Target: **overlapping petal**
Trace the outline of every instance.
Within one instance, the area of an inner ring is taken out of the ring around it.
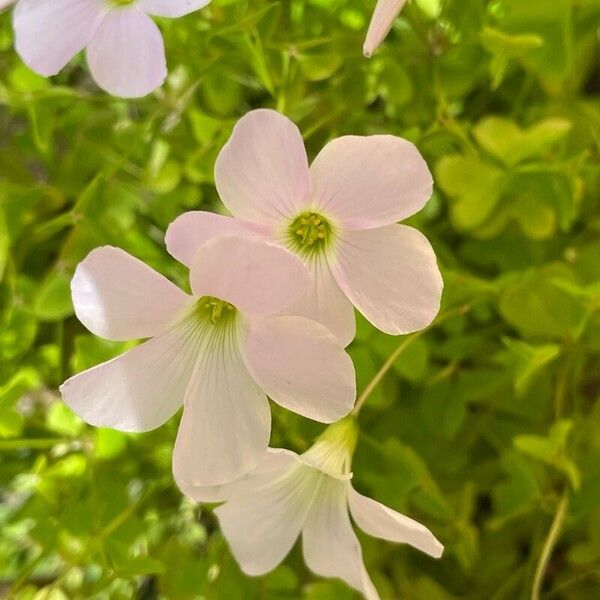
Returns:
[[[210,3],[211,0],[138,0],[138,4],[143,11],[154,16],[175,18],[180,17],[200,9]]]
[[[170,224],[166,232],[165,241],[169,253],[180,262],[188,267],[192,266],[192,261],[197,251],[207,242],[215,238],[227,236],[245,237],[261,239],[268,237],[269,229],[252,223],[248,223],[231,217],[204,211],[190,211],[181,215]]]
[[[369,600],[379,600],[379,596],[365,569],[360,544],[352,528],[347,507],[347,491],[350,483],[321,474],[313,503],[302,532],[304,558],[307,565],[316,574],[326,577],[338,577],[354,588],[360,591]]]
[[[107,3],[96,0],[19,0],[15,8],[13,17],[16,50],[26,64],[34,71],[45,76],[55,75],[79,52],[88,45],[110,8]]]
[[[261,466],[257,473],[249,475],[248,486],[231,497],[228,502],[215,510],[224,534],[238,563],[243,571],[250,575],[261,575],[275,568],[288,554],[299,535],[318,488],[319,474],[316,470],[306,468],[300,465],[295,454],[279,450],[278,454],[271,453],[265,467]]]
[[[100,87],[111,94],[122,97],[144,97],[162,84],[167,75],[165,51],[162,35],[154,21],[135,4],[111,10],[104,18],[89,43],[87,50],[87,59],[93,78]]]
[[[175,445],[173,457],[173,470],[176,480],[183,480],[194,486],[213,486],[234,481],[257,466],[269,443],[271,417],[267,398],[246,369],[239,350],[236,331],[233,327],[225,331],[219,331],[207,336],[202,336],[198,352],[198,363],[185,396],[184,410]]]
[[[287,313],[306,317],[317,321],[323,324],[335,335],[342,346],[346,347],[354,338],[356,330],[356,323],[353,305],[343,293],[332,274],[330,266],[326,259],[317,257],[307,263],[307,269],[304,293],[290,306]]]
[[[425,526],[410,518],[395,511],[372,499],[358,493],[350,487],[348,500],[350,511],[355,522],[366,533],[372,536],[398,543],[406,543],[435,558],[439,558],[443,552],[443,546]]]
[[[200,248],[193,258],[190,276],[191,286],[195,295],[216,297],[229,302],[242,311],[250,314],[261,315],[275,314],[286,308],[302,294],[305,278],[305,268],[301,260],[290,252],[275,245],[239,237],[222,237],[210,241]]]
[[[221,199],[233,215],[244,220],[271,225],[292,216],[301,210],[308,200],[309,187],[308,164],[302,136],[294,123],[276,111],[260,109],[248,113],[238,121],[229,140],[220,153],[215,166],[215,182]]]
[[[72,377],[63,384],[60,389],[64,400],[69,407],[89,424],[102,427],[108,427],[131,432],[149,431],[161,425],[174,415],[182,404],[197,360],[197,345],[194,339],[188,336],[184,328],[175,328],[138,346],[118,357]]]
[[[426,163],[414,145],[408,141],[392,135],[376,135],[367,137],[355,136],[346,136],[335,139],[326,145],[316,158],[310,169],[312,199],[317,211],[327,216],[333,216],[346,229],[369,229],[391,224],[404,219],[419,211],[431,196],[433,180]]]
[[[434,253],[427,239],[415,229],[402,225],[393,225],[375,230],[355,231],[346,232],[339,243],[337,259],[333,267],[335,277],[342,290],[367,319],[382,331],[391,334],[404,334],[419,330],[429,325],[438,313],[443,284]]]
[[[375,50],[385,38],[389,32],[395,19],[398,15],[406,2],[406,0],[378,0],[369,26],[363,48],[363,53],[369,58]]]
[[[244,360],[254,378],[274,401],[288,409],[314,420],[329,423],[337,420],[346,415],[352,409],[356,394],[355,373],[351,359],[344,351],[338,341],[323,325],[303,317],[283,316],[284,317],[254,318],[249,320],[244,347]]]
[[[144,263],[118,248],[106,246],[94,250],[78,265],[71,283],[73,303],[77,317],[91,332],[104,338],[114,340],[127,340],[151,337],[162,333],[189,309],[195,300]]]

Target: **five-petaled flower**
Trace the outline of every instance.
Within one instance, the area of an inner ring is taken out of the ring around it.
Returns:
[[[363,47],[363,52],[365,56],[370,57],[378,46],[382,43],[392,27],[394,21],[406,3],[406,0],[378,0],[369,26]]]
[[[36,72],[45,76],[56,75],[80,50],[87,49],[87,59],[92,77],[101,88],[113,95],[124,97],[142,97],[161,86],[167,75],[165,52],[162,36],[158,28],[149,15],[161,17],[179,17],[206,6],[211,0],[17,0],[14,15],[15,42],[17,51],[27,65]]]
[[[222,235],[249,235],[270,240],[300,256],[309,268],[306,292],[293,307],[294,312],[323,322],[346,346],[355,335],[354,304],[378,329],[391,334],[409,333],[428,326],[439,310],[442,280],[431,245],[417,229],[396,223],[420,210],[431,196],[432,177],[423,158],[412,143],[393,135],[343,136],[328,143],[309,168],[301,133],[290,120],[273,110],[259,109],[246,114],[236,125],[230,139],[221,152],[215,165],[215,181],[221,199],[235,218],[198,211],[186,212],[172,223],[166,235],[167,247],[172,255],[185,264],[189,264],[198,248],[209,239]]]
[[[350,516],[361,529],[372,536],[399,543],[406,543],[436,558],[441,556],[444,548],[427,528],[415,521],[355,491],[351,484],[350,464],[358,431],[353,418],[349,417],[329,427],[309,450],[301,455],[282,449],[269,449],[257,468],[239,481],[228,485],[208,488],[195,485],[187,478],[178,478],[177,482],[184,493],[193,499],[202,502],[226,502],[215,510],[224,535],[243,571],[250,575],[261,575],[273,569],[285,558],[301,533],[305,563],[314,573],[327,577],[338,577],[359,591],[369,600],[378,600],[379,596],[365,568],[360,545],[351,525]]]
[[[65,402],[88,423],[128,431],[149,431],[171,418],[183,403],[184,408],[173,456],[174,474],[202,485],[216,485],[239,478],[257,465],[268,445],[270,433],[270,412],[266,394],[282,406],[315,420],[331,423],[349,413],[355,398],[355,376],[352,362],[335,337],[321,324],[302,317],[278,316],[302,291],[305,267],[295,255],[274,245],[242,238],[222,237],[200,248],[190,266],[191,296],[140,261],[118,248],[104,247],[92,251],[77,268],[71,287],[76,315],[92,333],[111,340],[152,338],[118,357],[68,379],[60,388]]]

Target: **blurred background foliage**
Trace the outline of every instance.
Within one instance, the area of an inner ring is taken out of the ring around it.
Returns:
[[[433,561],[413,550],[361,536],[367,565],[384,598],[424,600],[600,599],[600,159],[600,0],[411,0],[373,60],[363,59],[360,49],[375,0],[214,0],[208,8],[180,20],[161,20],[170,68],[169,82],[151,97],[131,102],[108,97],[93,86],[81,57],[51,81],[31,73],[14,53],[9,11],[0,16],[0,595],[18,599],[109,598],[346,600],[357,596],[340,583],[314,578],[303,565],[298,547],[273,574],[255,580],[242,575],[232,559],[210,508],[199,508],[183,498],[170,477],[170,456],[178,419],[151,433],[137,436],[87,427],[62,404],[56,388],[67,376],[121,353],[128,345],[103,341],[87,333],[73,315],[68,284],[75,266],[93,247],[105,244],[120,246],[186,287],[186,271],[166,255],[162,235],[171,220],[186,209],[222,210],[213,184],[213,163],[237,118],[253,107],[275,107],[300,124],[312,158],[330,138],[346,134],[392,133],[416,142],[436,175],[436,192],[424,211],[409,220],[429,237],[436,250],[446,283],[440,322],[425,333],[402,339],[385,336],[360,319],[357,339],[351,347],[361,389],[400,342],[404,349],[361,413],[361,435],[354,465],[355,485],[363,492],[428,524],[447,547],[443,560]],[[274,407],[273,444],[303,451],[322,427]]]

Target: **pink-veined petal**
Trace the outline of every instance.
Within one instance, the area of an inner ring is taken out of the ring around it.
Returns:
[[[443,546],[425,526],[412,519],[393,510],[374,500],[360,494],[351,488],[348,497],[351,515],[358,526],[366,533],[372,536],[394,542],[408,544],[435,558],[439,558],[443,552]]]
[[[193,258],[190,275],[191,286],[195,295],[215,297],[229,302],[243,312],[259,315],[273,314],[282,311],[302,294],[305,278],[305,267],[301,260],[290,252],[272,244],[239,237],[222,237],[210,241],[200,248]]]
[[[161,32],[149,16],[142,12],[136,4],[122,8],[113,9],[104,19],[96,31],[87,48],[87,58],[91,74],[96,82],[102,89],[115,96],[130,98],[143,97],[162,85],[167,74],[165,51]]]
[[[366,571],[362,557],[362,548],[352,528],[347,508],[347,493],[349,482],[322,475],[318,484],[319,488],[315,493],[315,498],[308,515],[303,531],[303,553],[306,564],[314,573],[326,577],[338,577],[363,594],[367,600],[379,600],[379,596]]]
[[[98,0],[19,0],[15,8],[13,16],[16,50],[26,64],[34,71],[45,76],[55,75],[79,52],[87,46],[109,9],[109,5]]]
[[[286,310],[287,314],[307,317],[323,324],[337,337],[340,344],[345,348],[355,338],[356,326],[354,307],[337,284],[327,260],[316,258],[307,262],[306,281],[303,294]]]
[[[165,238],[167,249],[171,255],[184,265],[190,267],[194,256],[201,246],[213,239],[226,236],[245,237],[252,239],[266,238],[269,229],[255,224],[248,223],[235,218],[203,211],[190,211],[181,215],[170,224],[167,230]]]
[[[390,31],[394,21],[404,6],[407,0],[378,0],[369,26],[363,48],[363,52],[366,57],[370,57],[378,46],[380,45]]]
[[[275,568],[289,552],[299,535],[314,498],[318,480],[321,476],[316,470],[303,466],[292,452],[272,456],[266,471],[255,477],[250,475],[248,484],[223,505],[215,510],[224,536],[227,540],[234,556],[243,571],[250,575],[261,575]]]
[[[199,10],[209,4],[211,0],[138,0],[138,4],[143,11],[154,16],[174,18],[181,17],[192,12]]]
[[[355,373],[351,359],[333,335],[321,324],[303,317],[286,316],[250,319],[243,348],[245,362],[253,376],[265,391],[275,402],[292,411],[318,421],[328,423],[336,421],[349,413],[353,406],[356,392]]]
[[[250,375],[239,352],[236,328],[209,334],[198,349],[199,362],[185,397],[184,410],[173,453],[173,472],[177,481],[187,481],[191,485],[203,487],[232,482],[256,467],[268,446],[271,420],[268,402],[264,393]]]
[[[149,431],[161,425],[174,415],[183,402],[197,358],[195,346],[180,328],[175,328],[138,346],[111,360],[70,378],[60,388],[65,403],[88,424],[131,432]]]
[[[260,109],[248,113],[238,121],[229,140],[220,153],[215,166],[215,183],[221,199],[233,215],[239,218],[258,223],[273,224],[299,213],[308,200],[309,186],[307,158],[301,134],[296,125],[284,116],[272,110]]]
[[[431,197],[433,182],[431,174],[422,156],[412,143],[402,138],[390,135],[374,135],[365,137],[357,136],[344,136],[329,142],[317,156],[310,169],[311,183],[311,196],[315,209],[325,216],[329,215],[345,229],[369,229],[391,224],[404,219],[419,211]]]
[[[171,282],[141,261],[118,248],[107,246],[93,250],[78,266],[71,283],[72,298],[77,317],[91,332],[101,337],[112,340],[128,340],[151,337],[162,333],[190,308],[194,302],[194,298],[186,294]]]
[[[334,273],[339,285],[360,312],[372,323],[383,332],[394,335],[410,333],[424,328],[430,324],[438,313],[443,284],[434,253],[427,239],[415,229],[402,225],[392,225],[381,229],[345,232],[339,243],[337,258],[334,268]]]

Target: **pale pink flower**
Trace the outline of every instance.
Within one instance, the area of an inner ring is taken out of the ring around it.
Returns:
[[[426,327],[438,313],[442,287],[442,281],[433,251],[427,239],[415,229],[395,223],[419,211],[432,193],[432,176],[414,144],[393,135],[346,136],[330,141],[309,167],[301,133],[291,121],[275,111],[260,109],[246,114],[238,123],[216,162],[215,181],[221,199],[235,218],[195,211],[183,214],[169,227],[166,238],[168,252],[185,264],[189,264],[198,248],[209,238],[226,234],[262,236],[296,253],[305,261],[310,275],[305,293],[293,307],[294,312],[322,322],[346,345],[353,339],[355,331],[354,306],[379,329],[389,334],[404,334]]]
[[[94,334],[113,340],[152,338],[116,358],[70,378],[60,387],[65,402],[89,424],[133,432],[151,431],[172,417],[183,404],[184,410],[174,450],[173,467],[179,477],[187,476],[207,486],[232,481],[255,467],[269,444],[270,414],[266,393],[277,403],[304,416],[324,422],[332,422],[349,413],[356,395],[353,363],[333,335],[320,324],[302,317],[276,316],[302,291],[304,265],[291,253],[269,244],[246,239],[224,237],[202,246],[192,262],[190,276],[192,295],[186,294],[161,275],[122,250],[111,247],[96,248],[77,268],[72,283],[73,302],[78,319]]]
[[[363,48],[363,52],[365,56],[370,57],[375,50],[383,41],[389,32],[395,19],[405,5],[406,0],[378,0],[369,26]]]
[[[17,51],[25,63],[37,73],[46,76],[56,75],[80,50],[87,49],[87,59],[91,74],[98,85],[110,94],[123,97],[143,97],[161,85],[167,76],[165,51],[161,32],[149,15],[161,17],[179,17],[204,7],[211,0],[18,0],[14,12],[14,26]]]
[[[269,449],[256,469],[236,482],[224,486],[209,488],[196,485],[189,479],[179,478],[177,482],[186,495],[200,502],[226,502],[215,510],[225,537],[242,570],[249,575],[261,575],[270,571],[280,564],[301,534],[305,562],[314,573],[326,577],[339,577],[370,600],[378,600],[379,596],[365,568],[360,544],[353,530],[350,518],[366,533],[389,541],[408,544],[436,558],[441,556],[444,548],[425,526],[357,492],[351,484],[350,462],[356,439],[356,426],[352,420],[346,419],[328,428],[307,453],[301,455],[282,449]]]

